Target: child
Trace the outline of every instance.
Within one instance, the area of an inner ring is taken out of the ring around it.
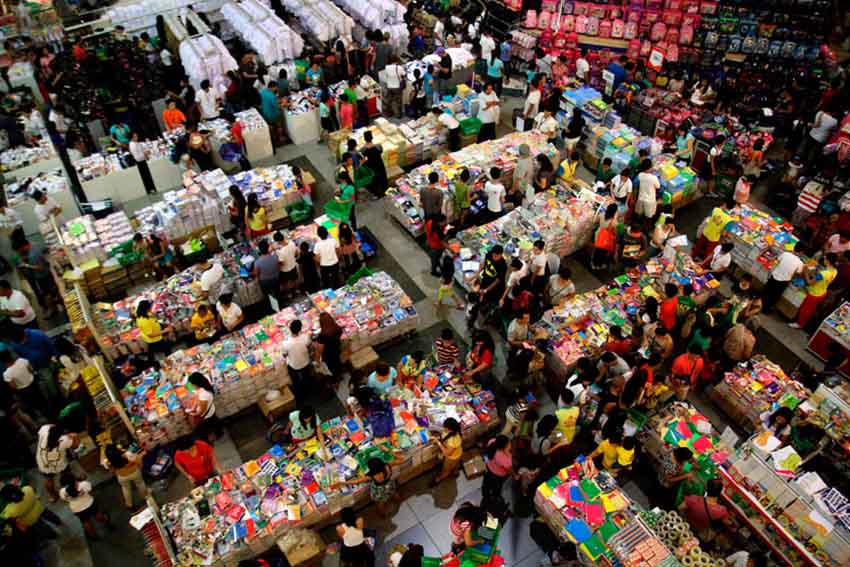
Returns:
[[[92,486],[89,481],[78,481],[70,472],[66,471],[62,474],[60,483],[63,487],[60,491],[60,498],[66,502],[69,508],[79,519],[83,525],[86,535],[92,539],[97,539],[97,533],[92,522],[95,518],[99,523],[109,526],[110,522],[109,517],[98,509],[94,499],[91,494]]]
[[[481,298],[479,292],[468,292],[466,298],[467,299],[466,312],[467,326],[469,330],[477,330],[477,322],[479,317],[481,306]]]
[[[368,483],[369,487],[370,498],[376,505],[379,515],[383,518],[387,517],[387,512],[386,505],[390,500],[397,501],[398,497],[396,491],[397,487],[395,481],[392,477],[392,465],[397,465],[405,462],[400,459],[387,463],[376,457],[371,457],[367,463],[367,471],[366,476],[357,478],[339,483],[335,486],[346,485],[356,485]]]
[[[443,460],[441,469],[430,485],[435,486],[450,476],[457,474],[462,459],[463,451],[461,429],[459,422],[455,419],[450,417],[443,421],[443,427],[444,431],[441,436],[435,439],[435,441],[442,454]]]
[[[750,197],[751,188],[756,176],[750,175],[743,176],[743,174],[736,183],[734,190],[734,200],[737,205],[742,205],[747,203]]]
[[[622,471],[631,471],[634,460],[636,444],[635,437],[628,437],[623,439],[622,444],[617,449],[617,459],[612,471],[615,475]]]
[[[437,299],[435,302],[435,307],[441,307],[443,304],[443,300],[449,297],[452,299],[455,308],[459,310],[464,310],[466,306],[462,302],[457,295],[454,289],[453,279],[452,275],[443,272],[440,277],[441,278],[440,285],[438,289]]]
[[[600,442],[595,450],[588,455],[591,460],[601,456],[601,468],[612,473],[618,460],[618,450],[621,446],[622,442],[622,430],[618,428],[608,433],[607,437]]]

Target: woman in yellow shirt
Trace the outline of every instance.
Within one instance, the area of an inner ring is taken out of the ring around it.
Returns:
[[[592,459],[600,455],[602,456],[602,468],[609,471],[613,470],[618,460],[618,450],[621,446],[622,440],[622,431],[615,431],[610,434],[608,438],[603,440],[591,454],[587,456]]]
[[[172,330],[171,326],[162,327],[158,320],[150,313],[151,307],[150,301],[146,300],[141,300],[136,309],[136,323],[142,339],[147,345],[150,353],[162,352],[167,354],[170,349],[170,342],[166,339],[166,335]]]
[[[215,337],[218,329],[217,321],[208,305],[202,303],[193,314],[190,325],[195,335],[196,340],[200,342],[208,341]]]
[[[805,328],[815,315],[822,300],[826,298],[829,286],[838,274],[835,265],[837,261],[837,254],[829,253],[823,256],[823,269],[816,265],[811,265],[803,273],[806,283],[806,296],[799,308],[797,321],[788,325],[794,328]]]
[[[267,222],[266,210],[260,204],[257,195],[252,193],[248,196],[246,210],[246,222],[249,238],[253,239],[266,234],[270,233]]]
[[[432,486],[438,484],[450,476],[456,473],[459,468],[463,453],[461,429],[459,422],[453,418],[447,418],[443,423],[444,432],[441,437],[434,439],[443,456],[442,468],[432,481]]]

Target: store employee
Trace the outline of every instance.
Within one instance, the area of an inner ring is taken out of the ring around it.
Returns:
[[[431,113],[436,118],[438,127],[445,127],[448,131],[448,140],[449,150],[452,152],[456,151],[460,149],[460,127],[459,123],[455,117],[448,113],[443,112],[439,107],[433,107]]]
[[[149,352],[153,353],[158,352],[167,353],[170,346],[169,342],[165,338],[166,334],[172,330],[170,326],[163,327],[151,312],[151,303],[147,300],[143,300],[139,302],[136,311],[136,322],[142,339],[148,346]]]

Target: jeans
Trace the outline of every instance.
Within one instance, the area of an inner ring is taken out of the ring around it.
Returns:
[[[287,367],[292,383],[293,390],[297,397],[299,396],[303,396],[309,386],[311,375],[311,366],[309,365],[301,369],[295,369],[288,365]]]
[[[763,310],[766,314],[770,312],[780,300],[785,290],[789,284],[789,282],[776,280],[772,277],[769,277],[763,289]]]
[[[432,248],[428,251],[431,263],[431,274],[437,276],[440,272],[440,261],[442,257],[443,253],[443,249],[434,249]]]

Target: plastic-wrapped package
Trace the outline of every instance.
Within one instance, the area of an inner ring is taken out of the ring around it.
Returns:
[[[269,9],[255,0],[244,0],[239,3],[227,3],[222,8],[221,13],[224,17],[243,38],[256,50],[264,63],[269,64],[297,58],[301,54],[304,45],[301,37],[292,30],[277,16]]]
[[[404,19],[407,8],[395,0],[371,0],[367,2],[360,0],[334,0],[345,12],[351,15],[361,24],[368,29],[377,29],[390,34],[390,43],[395,48],[405,49],[409,42],[409,32]]]
[[[303,27],[317,37],[320,41],[327,42],[337,38],[341,38],[350,43],[354,24],[353,19],[328,0],[283,0],[284,7],[296,16]]]
[[[185,71],[194,87],[198,88],[203,80],[210,80],[217,88],[226,87],[226,81],[225,76],[227,71],[239,69],[237,63],[219,38],[206,34],[183,41],[179,47],[179,55]]]

